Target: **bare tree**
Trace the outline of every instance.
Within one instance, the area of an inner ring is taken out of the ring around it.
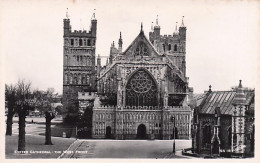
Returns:
[[[12,136],[10,135],[12,135],[12,131],[13,117],[15,113],[15,103],[17,98],[16,93],[16,86],[12,85],[13,84],[7,85],[6,83],[5,88],[5,99],[7,103],[8,112],[7,114],[7,118],[6,125],[7,123],[6,130],[6,135]]]
[[[46,125],[45,140],[45,145],[53,145],[51,139],[51,121],[54,117],[55,119],[55,108],[52,107],[53,97],[53,90],[48,89],[46,92],[40,91],[35,91],[34,94],[36,95],[37,99],[37,106],[44,112],[46,121]]]
[[[35,100],[31,91],[31,83],[29,82],[26,83],[24,80],[19,80],[17,86],[17,95],[16,108],[19,118],[19,130],[18,147],[18,151],[25,151],[25,120],[27,113],[28,115],[29,110],[33,110],[34,108]]]

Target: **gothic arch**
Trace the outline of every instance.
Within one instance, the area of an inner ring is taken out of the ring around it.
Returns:
[[[79,46],[82,46],[83,44],[83,43],[82,39],[79,39]]]
[[[68,76],[66,72],[65,74],[65,77],[64,77],[66,85],[68,82]]]
[[[128,83],[129,81],[132,77],[134,74],[135,76],[135,73],[141,70],[142,70],[149,74],[151,77],[155,82],[157,88],[159,88],[158,84],[156,79],[150,71],[144,68],[138,68],[134,70],[126,77]]]
[[[126,90],[126,105],[129,106],[157,106],[158,104],[158,87],[156,81],[153,77],[147,70],[143,69],[139,69],[133,73],[132,74],[129,78],[125,88]]]
[[[87,46],[91,46],[91,40],[89,38],[87,41]]]
[[[174,47],[174,51],[177,51],[177,44],[175,44]]]

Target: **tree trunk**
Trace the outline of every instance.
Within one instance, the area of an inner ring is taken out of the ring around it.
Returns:
[[[46,123],[46,127],[45,140],[45,145],[53,145],[51,139],[51,120],[54,118],[52,114],[48,112],[45,112]]]
[[[11,136],[12,134],[12,130],[13,118],[13,114],[12,113],[8,113],[7,118],[7,120],[6,125],[7,123],[6,130],[6,135],[7,135]]]
[[[18,114],[19,116],[19,132],[18,147],[18,151],[25,151],[25,124],[26,112],[21,109],[21,112],[20,110]]]

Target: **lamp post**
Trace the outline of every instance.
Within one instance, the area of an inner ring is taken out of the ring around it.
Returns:
[[[171,116],[171,120],[174,126],[173,131],[174,131],[173,138],[174,138],[173,145],[173,150],[174,156],[176,151],[175,146],[175,116]]]

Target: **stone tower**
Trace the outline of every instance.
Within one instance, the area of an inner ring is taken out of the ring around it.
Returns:
[[[72,31],[71,29],[70,20],[68,16],[63,20],[64,24],[64,32],[63,36],[64,40],[63,53],[63,100],[63,107],[67,110],[70,115],[77,115],[78,109],[77,102],[78,96],[78,92],[92,92],[96,91],[96,80],[95,59],[96,43],[97,25],[97,21],[95,17],[95,13],[94,13],[91,20],[91,26],[89,31],[83,30],[76,30]]]
[[[160,32],[160,27],[158,22],[158,18],[157,16],[156,23],[149,34],[149,39],[155,48],[159,53],[167,55],[182,72],[186,77],[186,30],[186,27],[184,26],[184,22],[182,18],[182,22],[181,27],[177,28],[177,22],[176,24],[176,28],[173,34],[174,35],[161,35]]]
[[[241,153],[239,154],[245,153],[245,111],[248,110],[246,103],[246,98],[243,87],[242,86],[242,82],[240,79],[239,85],[236,91],[236,94],[232,103],[234,107],[233,109],[232,120],[232,152],[235,153]]]

